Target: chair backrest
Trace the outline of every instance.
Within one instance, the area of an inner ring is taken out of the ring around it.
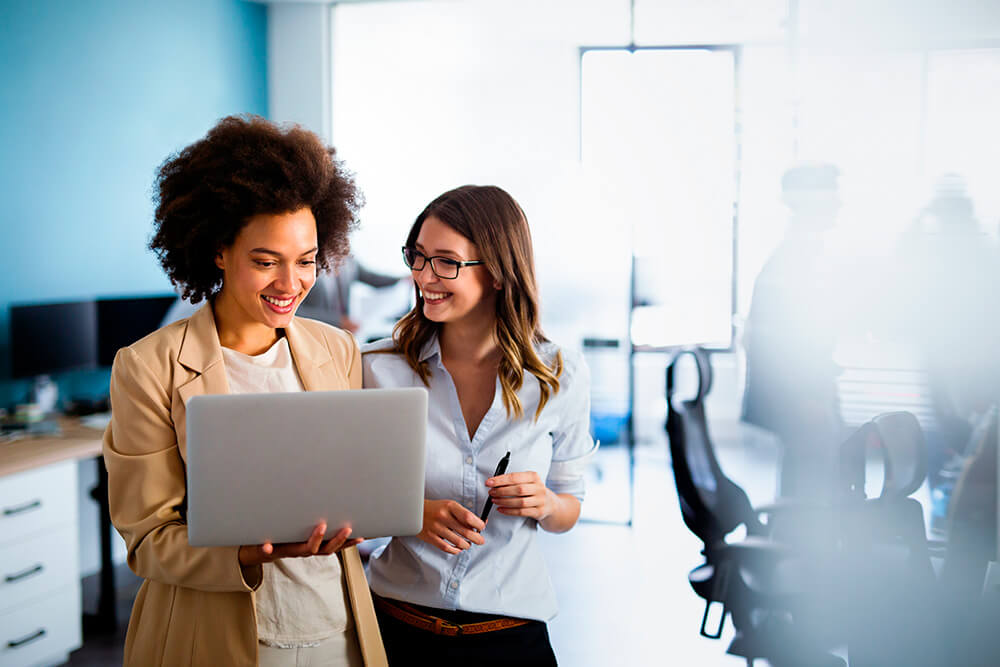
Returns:
[[[707,353],[702,348],[689,348],[678,353],[671,361],[666,371],[667,418],[666,422],[672,466],[683,518],[689,529],[705,542],[707,548],[721,540],[740,524],[754,521],[754,515],[747,494],[723,473],[716,457],[708,430],[704,402],[712,383],[712,369]],[[676,364],[685,355],[691,355],[696,363],[699,383],[694,398],[674,401]]]

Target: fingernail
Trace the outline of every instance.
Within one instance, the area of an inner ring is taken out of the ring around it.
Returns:
[[[489,486],[494,486],[495,483],[493,479],[491,478],[486,481],[486,485]]]

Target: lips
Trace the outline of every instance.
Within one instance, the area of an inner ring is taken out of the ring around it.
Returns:
[[[296,300],[295,297],[282,298],[266,295],[261,295],[262,300],[264,301],[268,308],[277,313],[282,314],[286,314],[292,311]]]

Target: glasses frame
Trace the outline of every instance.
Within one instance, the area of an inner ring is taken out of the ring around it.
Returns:
[[[415,248],[404,246],[401,249],[403,256],[404,262],[411,271],[422,271],[429,262],[429,264],[434,275],[441,279],[448,280],[453,280],[458,278],[461,268],[469,266],[483,265],[485,262],[481,260],[469,260],[465,261],[443,256],[428,256]],[[438,259],[444,260],[449,264],[455,265],[455,276],[445,276],[438,272],[435,261]],[[417,268],[409,263],[406,256],[408,250],[415,253],[424,259],[424,262]]]

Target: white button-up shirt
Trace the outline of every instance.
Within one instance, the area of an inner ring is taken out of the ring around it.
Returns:
[[[424,348],[420,357],[430,365],[425,498],[454,500],[479,515],[488,496],[485,480],[492,476],[498,463],[507,451],[512,452],[507,472],[536,471],[553,492],[584,498],[584,466],[597,448],[589,434],[589,374],[581,355],[564,350],[559,392],[551,395],[536,422],[534,415],[540,399],[539,381],[527,371],[518,394],[525,414],[521,418],[507,417],[498,378],[491,406],[470,440],[453,380],[443,364],[436,336]],[[373,555],[369,565],[369,582],[378,595],[427,606],[547,621],[557,613],[554,591],[536,539],[537,520],[505,515],[493,510],[483,534],[486,541],[452,556],[414,537],[395,538]],[[387,339],[362,347],[365,388],[424,386],[403,355],[378,351],[392,349],[392,341]],[[560,348],[551,342],[536,346],[542,362],[551,366]]]

